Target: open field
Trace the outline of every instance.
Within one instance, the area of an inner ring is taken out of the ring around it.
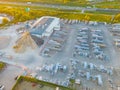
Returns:
[[[118,0],[111,2],[104,2],[98,3],[97,2],[96,7],[101,8],[105,8],[116,9],[120,9],[120,1]]]
[[[106,22],[110,23],[112,18],[112,15],[111,15],[104,13],[105,14],[97,13],[92,13],[94,14],[87,12],[89,13],[85,13],[83,14],[79,11],[74,10],[72,11],[68,10],[54,9],[48,8],[36,7],[30,6],[29,7],[31,10],[28,12],[25,11],[25,8],[29,6],[26,6],[21,6],[23,7],[12,5],[1,5],[0,7],[1,11],[0,11],[1,13],[5,13],[10,15],[14,17],[14,21],[13,19],[12,23],[22,22],[28,20],[34,19],[39,17],[47,15],[52,16],[56,16],[60,18],[69,19],[75,19],[85,21],[83,20],[92,21]],[[120,20],[116,21],[119,22],[119,21]]]
[[[11,22],[9,23],[13,23],[22,22],[28,20],[35,19],[42,16],[47,15],[51,16],[55,16],[66,19],[75,19],[85,21],[85,20],[88,21],[93,21],[106,22],[111,23],[112,20],[114,15],[118,14],[119,13],[115,12],[114,13],[110,11],[109,12],[103,11],[85,11],[85,13],[81,13],[81,10],[72,10],[66,9],[68,10],[58,8],[48,7],[43,7],[36,5],[38,6],[30,5],[22,5],[21,7],[21,3],[19,6],[19,4],[15,5],[14,3],[14,5],[10,4],[1,4],[0,9],[1,9],[0,13],[5,13],[10,15],[14,17],[14,20]],[[116,17],[112,23],[116,22],[114,23],[120,22],[120,18],[119,20],[120,17],[117,18]],[[30,8],[30,11],[29,12],[25,11],[26,8]],[[116,0],[116,3],[114,2],[116,5],[117,1]],[[102,3],[104,4],[103,1]],[[112,1],[111,4],[113,3]],[[108,4],[107,2],[106,4]]]
[[[85,0],[76,1],[78,0],[74,1],[64,0],[51,0],[53,1],[49,0],[43,0],[45,1],[41,0],[6,0],[4,1],[17,2],[23,2],[28,3],[26,2],[39,3],[48,4],[52,4],[65,5],[77,6],[81,5],[79,6],[83,6],[90,5],[89,2],[88,2]],[[4,0],[0,0],[2,1]]]
[[[6,0],[4,1],[17,2],[25,2],[25,3],[29,2],[36,3],[51,4],[66,5],[72,6],[76,6],[87,7],[87,6],[94,7],[94,6],[98,8],[104,8],[119,9],[120,8],[120,4],[119,0],[109,1],[104,1],[100,2],[102,1],[98,1],[94,2],[96,1],[91,2],[84,0],[77,0],[73,1],[69,0],[51,0],[53,1],[49,0],[43,0],[45,1],[41,0]],[[3,1],[5,0],[0,0]]]

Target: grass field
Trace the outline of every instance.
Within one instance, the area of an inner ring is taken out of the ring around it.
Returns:
[[[120,0],[117,0],[113,2],[104,2],[98,3],[97,2],[96,7],[101,8],[107,8],[116,9],[120,9]]]
[[[109,8],[116,9],[120,9],[120,0],[115,0],[111,2],[112,1],[108,1],[104,0],[104,2],[97,1],[91,2],[84,0],[0,0],[0,1],[4,1],[17,2],[25,2],[26,3],[27,2],[38,3],[53,4],[65,5],[76,6],[80,6],[84,7],[89,6],[93,7],[94,4],[97,8]]]
[[[5,13],[10,15],[14,17],[14,20],[11,22],[10,21],[10,25],[12,23],[23,22],[27,20],[29,20],[39,18],[43,16],[54,16],[65,19],[75,19],[83,21],[93,21],[106,22],[110,23],[112,18],[112,14],[113,15],[110,11],[110,13],[102,12],[87,12],[83,14],[82,15],[81,11],[77,10],[66,10],[54,8],[45,8],[38,6],[25,6],[4,4],[0,4],[0,13]],[[28,7],[30,8],[30,11],[28,12],[25,11],[25,8]],[[117,20],[114,22],[120,22],[120,21],[117,17]]]
[[[21,76],[20,77],[17,81],[13,88],[11,89],[14,90],[56,90],[56,87],[59,87],[59,90],[72,90],[72,89],[65,87],[55,84],[43,81],[35,79],[35,78]],[[42,86],[44,87],[40,88],[42,84]]]
[[[28,2],[37,3],[52,4],[64,5],[77,6],[83,6],[90,5],[90,3],[88,1],[84,0],[0,0],[0,1],[4,1],[17,2],[26,2],[24,3]]]
[[[49,16],[47,15],[52,16],[56,16],[62,18],[71,19],[86,20],[85,16],[86,18],[86,16],[89,17],[89,20],[97,21],[106,22],[104,21],[109,22],[111,21],[111,15],[105,14],[97,14],[87,13],[81,14],[80,12],[82,11],[73,11],[65,10],[57,9],[49,8],[35,7],[31,6],[31,7],[29,6],[31,8],[30,12],[25,12],[25,8],[28,6],[22,6],[8,5],[0,5],[0,13],[6,13],[12,16],[14,16],[14,20],[11,22],[15,23],[24,21],[32,19],[38,18],[42,16],[47,16],[45,15]]]

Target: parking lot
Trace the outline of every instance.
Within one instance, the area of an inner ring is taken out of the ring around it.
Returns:
[[[83,22],[74,23],[76,22],[75,20],[73,25],[71,21],[65,20],[66,21],[61,21],[62,26],[60,31],[54,31],[52,35],[49,38],[45,46],[42,51],[43,52],[39,52],[39,50],[29,50],[23,54],[13,54],[9,51],[9,53],[7,52],[8,56],[9,54],[13,56],[13,59],[8,62],[14,62],[18,64],[23,65],[30,69],[31,72],[30,75],[38,79],[58,84],[64,86],[68,87],[70,83],[69,79],[74,79],[80,81],[80,84],[84,87],[89,88],[92,90],[116,90],[118,85],[119,85],[119,62],[119,57],[120,51],[114,46],[113,41],[113,37],[109,30],[109,25],[102,23],[98,23],[95,25],[91,24],[87,24]],[[7,63],[8,59],[4,59],[6,60]]]
[[[44,80],[50,82],[59,84],[65,86],[69,86],[69,80],[70,78],[75,79],[80,79],[81,82],[84,87],[88,87],[97,90],[108,90],[106,89],[112,90],[112,89],[109,83],[109,79],[114,79],[115,74],[113,68],[119,67],[117,61],[120,59],[116,58],[116,52],[112,42],[112,37],[109,31],[108,30],[108,25],[103,24],[103,23],[96,25],[90,25],[82,22],[78,24],[66,24],[63,26],[61,31],[58,31],[54,32],[44,49],[40,57],[43,57],[42,64],[35,67],[34,67],[33,71],[32,76],[38,78],[36,79]]]

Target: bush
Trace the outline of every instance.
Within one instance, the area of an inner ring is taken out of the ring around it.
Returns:
[[[9,21],[7,18],[3,18],[3,24],[7,24]]]
[[[0,70],[1,70],[5,67],[5,63],[1,62],[0,63]]]

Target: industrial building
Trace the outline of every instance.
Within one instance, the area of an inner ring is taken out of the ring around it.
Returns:
[[[39,47],[44,44],[44,39],[41,37],[48,37],[52,34],[54,30],[60,30],[60,19],[55,17],[45,16],[42,17],[36,21],[31,25],[30,24],[28,30],[30,31],[26,31],[21,35],[21,39],[20,37],[16,42],[16,46],[15,44],[13,47],[16,53],[17,52],[24,52],[27,47],[31,47],[33,49],[37,48],[38,47]]]
[[[54,30],[60,30],[60,19],[55,17],[48,16],[44,16],[42,17],[35,22],[31,27],[30,32],[30,34],[40,37],[48,37],[52,34]]]

